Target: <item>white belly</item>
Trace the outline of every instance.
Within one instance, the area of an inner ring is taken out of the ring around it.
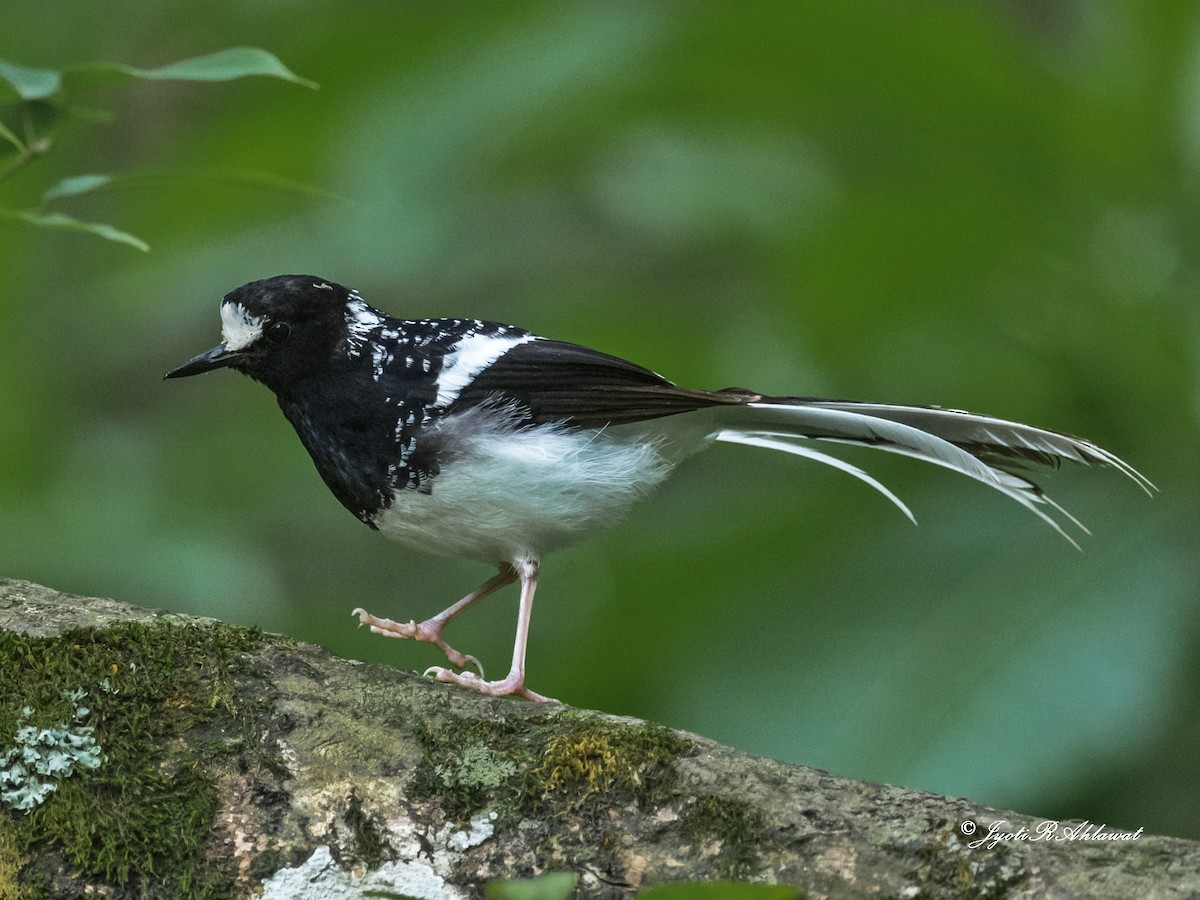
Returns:
[[[400,489],[392,505],[377,515],[373,522],[383,534],[422,551],[497,563],[540,558],[548,552],[574,542],[617,521],[629,507],[665,478],[675,461],[664,456],[657,444],[635,439],[640,436],[618,428],[591,438],[553,425],[521,430],[502,428],[455,439],[428,493]]]

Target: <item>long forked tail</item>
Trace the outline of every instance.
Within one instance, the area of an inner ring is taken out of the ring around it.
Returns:
[[[912,513],[892,492],[859,468],[804,443],[813,440],[863,445],[919,459],[957,471],[996,489],[1030,509],[1078,548],[1078,544],[1047,510],[1059,513],[1086,534],[1088,529],[1051,499],[1024,473],[1029,463],[1057,466],[1063,461],[1111,467],[1125,474],[1149,494],[1156,489],[1151,482],[1123,460],[1087,440],[1000,419],[943,408],[795,398],[761,398],[727,410],[721,420],[728,423],[711,435],[713,440],[764,447],[823,462],[857,477],[879,490],[912,520]]]

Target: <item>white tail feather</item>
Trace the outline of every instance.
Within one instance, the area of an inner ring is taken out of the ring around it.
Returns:
[[[778,450],[823,463],[858,478],[878,491],[899,508],[904,515],[916,525],[916,520],[911,511],[896,495],[880,482],[858,467],[837,458],[813,449],[795,444],[796,435],[775,435],[763,432],[742,432],[724,429],[713,436],[713,440]]]
[[[1038,506],[1048,505],[1061,512],[1072,522],[1087,532],[1075,517],[1041,493],[1036,485],[1020,476],[997,469],[988,467],[994,476],[993,480],[978,478],[971,473],[947,461],[931,457],[913,448],[890,445],[872,445],[877,449],[921,460],[968,475],[990,486],[1018,502],[1051,526],[1077,549],[1081,549],[1076,541],[1070,537],[1056,520]],[[856,442],[844,439],[833,439],[817,438],[833,442],[851,444]]]
[[[850,411],[904,423],[957,443],[981,443],[1046,454],[1082,464],[1096,464],[1115,468],[1137,483],[1148,495],[1158,489],[1151,481],[1119,457],[1087,440],[1010,421],[949,409],[841,401],[813,401],[815,407]]]
[[[722,411],[721,426],[709,439],[775,449],[819,461],[859,478],[884,494],[912,520],[912,512],[888,489],[856,466],[797,443],[806,439],[863,445],[929,462],[962,473],[1007,495],[1045,521],[1076,548],[1080,546],[1047,511],[1047,507],[1087,534],[1087,529],[1072,515],[1045,496],[1033,481],[1007,467],[1030,462],[1054,463],[1061,460],[1114,467],[1149,493],[1155,486],[1123,460],[1087,441],[1017,423],[950,410],[835,401],[778,400],[757,401]]]

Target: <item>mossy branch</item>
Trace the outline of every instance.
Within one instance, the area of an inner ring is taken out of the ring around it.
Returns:
[[[561,707],[486,698],[391,668],[336,659],[323,649],[256,632],[0,579],[0,758],[12,742],[19,719],[50,729],[84,705],[105,762],[96,769],[77,768],[33,811],[0,808],[0,898],[76,896],[87,890],[115,897],[344,896],[464,897],[478,895],[489,881],[558,870],[578,873],[580,897],[627,897],[646,885],[692,880],[749,880],[795,885],[801,897],[1188,897],[1200,893],[1200,844],[1143,834],[1132,840],[1011,840],[970,846],[996,821],[1009,833],[1039,834],[1045,821],[928,793],[844,779],[816,770],[755,758],[702,738],[647,723]]]

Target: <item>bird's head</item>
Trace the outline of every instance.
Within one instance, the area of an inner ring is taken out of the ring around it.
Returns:
[[[345,341],[348,333],[347,312],[352,295],[346,287],[314,276],[282,275],[245,284],[225,296],[221,305],[222,343],[167,373],[166,378],[186,377],[229,366],[263,383],[275,391],[329,365],[332,356]]]

